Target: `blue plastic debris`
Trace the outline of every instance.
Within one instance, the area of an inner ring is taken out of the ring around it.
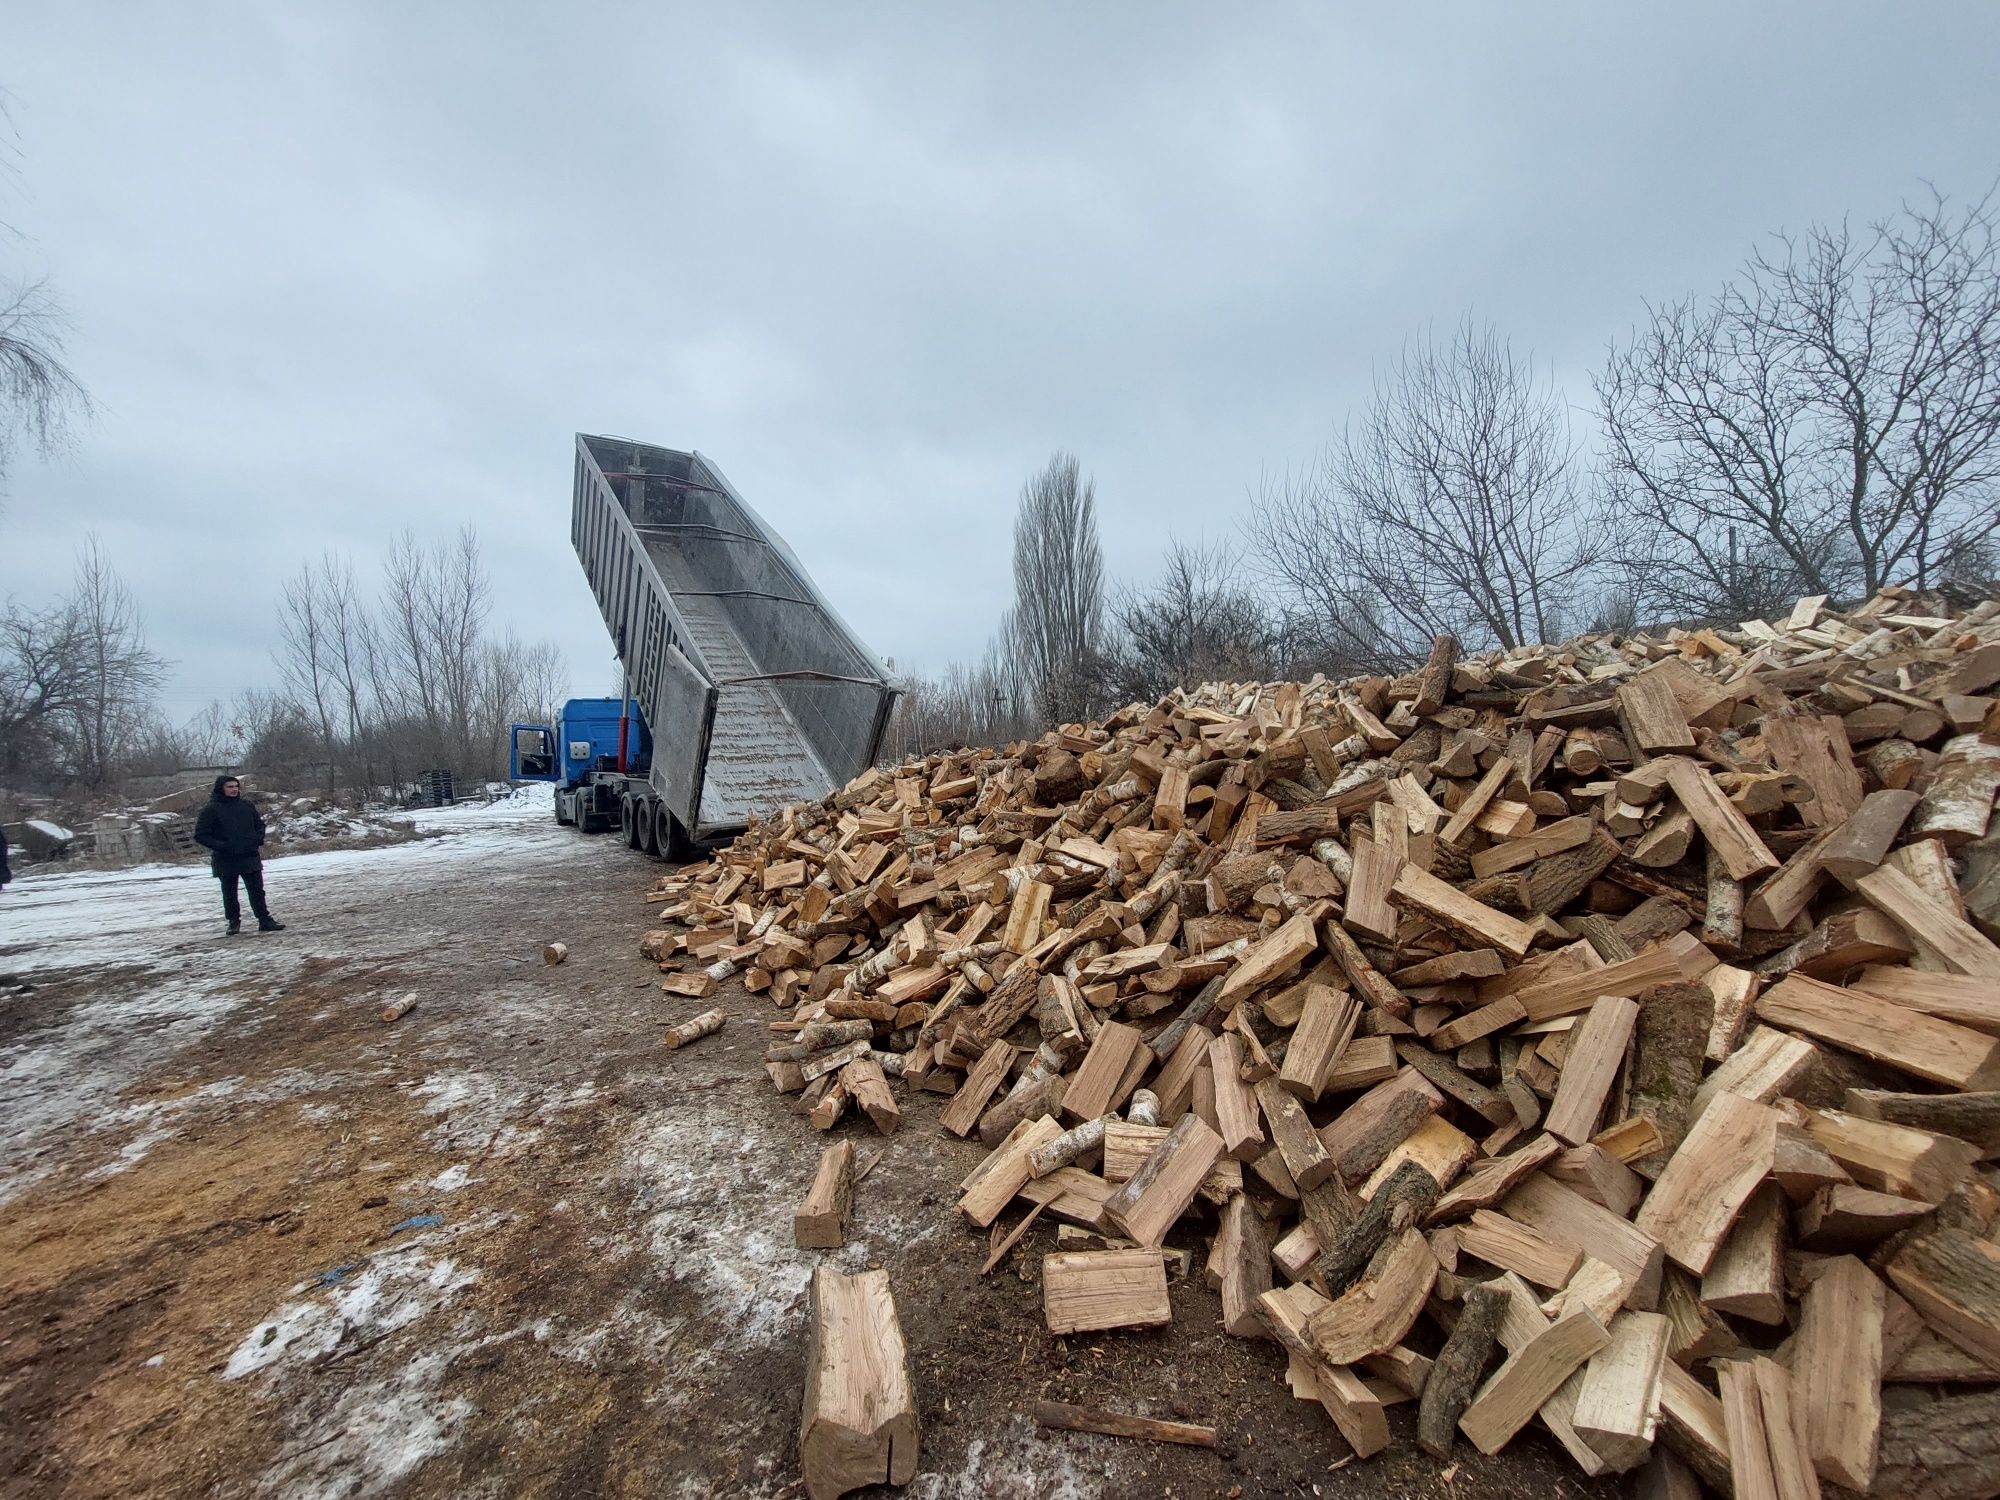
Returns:
[[[404,1230],[434,1227],[442,1223],[442,1215],[437,1213],[429,1213],[411,1216],[391,1226],[389,1233],[393,1234]]]
[[[318,1273],[315,1278],[316,1284],[322,1286],[335,1285],[345,1278],[348,1274],[358,1268],[359,1262],[349,1262]]]

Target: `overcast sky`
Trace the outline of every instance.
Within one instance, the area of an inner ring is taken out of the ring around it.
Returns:
[[[49,598],[93,527],[145,606],[155,644],[177,663],[168,705],[176,717],[274,678],[268,652],[277,587],[309,555],[345,552],[367,573],[397,527],[435,538],[474,522],[493,570],[499,619],[566,649],[576,692],[616,691],[609,645],[566,538],[573,432],[608,432],[706,452],[791,543],[822,589],[878,653],[922,670],[976,654],[1006,601],[1010,519],[1021,480],[1062,446],[1094,475],[1111,571],[1143,576],[1169,536],[1229,535],[1260,475],[1307,462],[1410,333],[1473,311],[1551,364],[1572,398],[1645,300],[1712,287],[1767,230],[1890,210],[1924,180],[1977,196],[2000,170],[2000,6],[1940,5],[1003,5],[91,4],[10,5],[0,48],[18,155],[0,190],[0,274],[50,275],[74,319],[70,358],[101,408],[63,462],[18,461],[0,519],[0,595]]]

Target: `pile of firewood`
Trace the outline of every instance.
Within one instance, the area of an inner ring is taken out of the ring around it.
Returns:
[[[1294,1395],[1319,1403],[1359,1456],[1388,1444],[1387,1406],[1416,1401],[1418,1441],[1442,1458],[1459,1436],[1494,1454],[1537,1418],[1591,1476],[1653,1464],[1667,1494],[1816,1495],[1820,1479],[1869,1494],[1989,1495],[2000,1488],[2000,1393],[1963,1390],[2000,1384],[2000,1178],[2000,835],[1990,824],[2000,772],[2000,600],[1969,609],[1892,588],[1844,615],[1807,599],[1782,622],[1575,642],[1465,659],[1448,636],[1410,676],[1203,688],[1005,749],[959,750],[863,776],[821,805],[792,807],[653,891],[668,904],[643,942],[675,994],[699,997],[733,977],[776,1007],[768,1072],[822,1130],[853,1110],[886,1134],[900,1123],[897,1084],[951,1094],[942,1126],[992,1149],[962,1185],[961,1213],[991,1234],[995,1264],[1041,1215],[1061,1224],[1040,1276],[1052,1333],[1168,1324],[1171,1259],[1199,1247],[1228,1332],[1283,1348]],[[852,1151],[831,1153],[800,1216],[801,1243],[840,1243]]]

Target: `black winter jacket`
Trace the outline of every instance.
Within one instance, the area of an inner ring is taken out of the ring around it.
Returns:
[[[210,799],[197,818],[194,835],[196,842],[212,851],[211,870],[219,879],[258,870],[261,865],[260,847],[265,839],[264,823],[254,804],[240,794],[235,798],[226,798],[220,789],[225,778],[218,778]]]

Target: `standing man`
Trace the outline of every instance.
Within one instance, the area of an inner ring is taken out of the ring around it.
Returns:
[[[228,934],[235,935],[242,929],[237,886],[239,878],[246,889],[260,931],[279,931],[285,927],[270,914],[265,900],[260,849],[265,839],[264,823],[255,806],[242,795],[241,783],[235,776],[225,775],[216,778],[210,799],[197,818],[194,839],[212,852],[211,870],[220,881]]]

